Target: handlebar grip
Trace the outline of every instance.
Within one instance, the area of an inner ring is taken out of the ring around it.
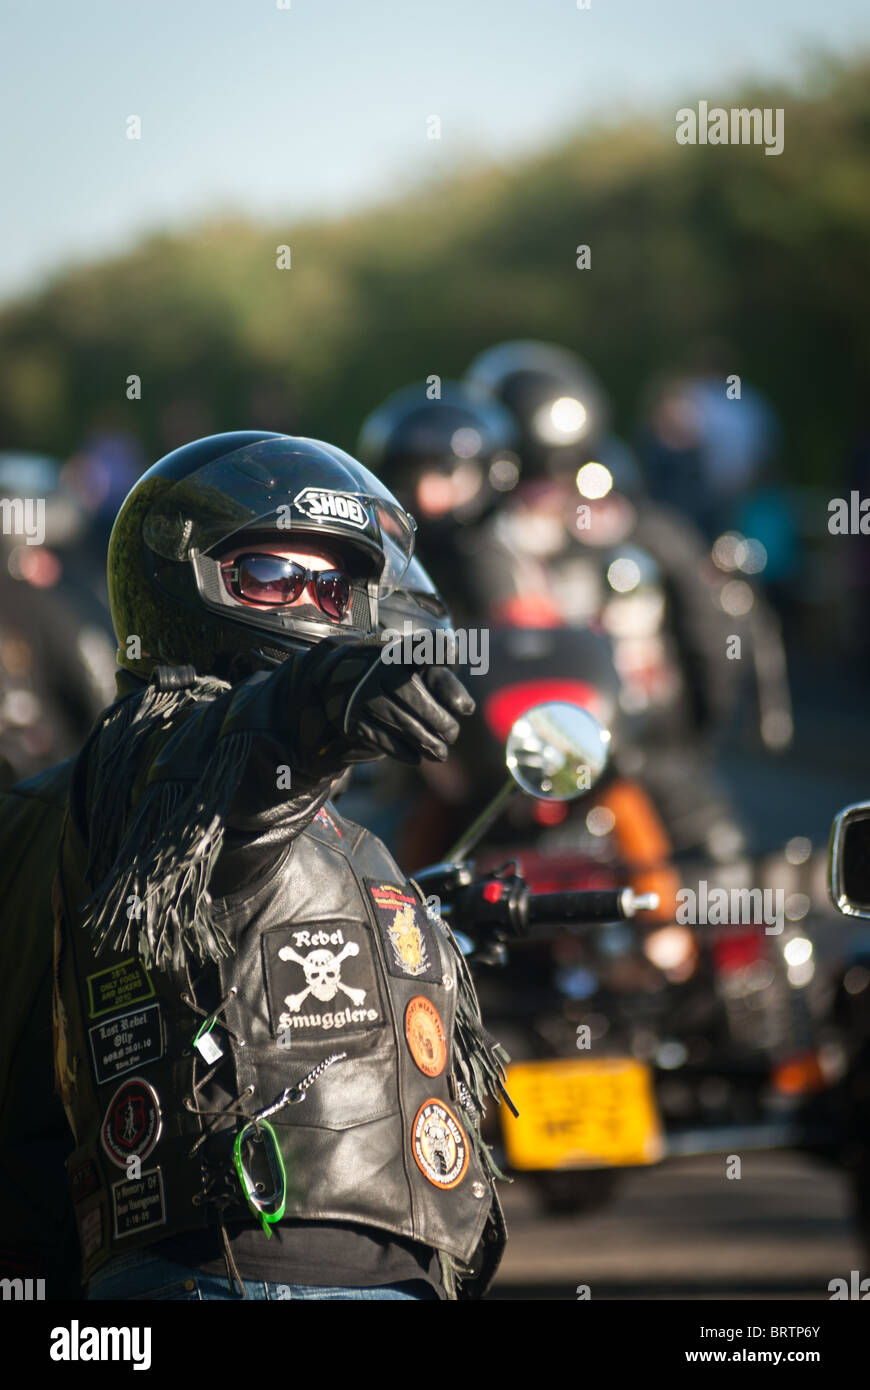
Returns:
[[[611,922],[633,917],[638,910],[650,910],[658,905],[658,897],[654,894],[636,895],[629,887],[610,890],[571,891],[530,895],[527,902],[526,919],[529,924],[545,922],[575,922],[596,923]]]

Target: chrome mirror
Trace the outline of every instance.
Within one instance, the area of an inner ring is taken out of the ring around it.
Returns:
[[[522,790],[538,798],[556,801],[570,801],[590,790],[600,778],[608,759],[611,734],[585,709],[569,703],[554,702],[535,706],[524,713],[512,726],[506,742],[506,762],[509,773]]]
[[[870,802],[858,803],[846,808],[837,815],[833,824],[829,848],[829,889],[834,906],[845,915],[870,918]]]

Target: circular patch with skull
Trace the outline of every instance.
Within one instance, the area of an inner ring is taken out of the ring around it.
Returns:
[[[411,999],[405,1011],[405,1033],[410,1052],[418,1068],[428,1077],[436,1077],[443,1072],[447,1058],[447,1044],[445,1031],[439,1012],[433,1003],[425,997],[418,995]]]
[[[429,1182],[443,1190],[457,1186],[464,1178],[468,1164],[468,1142],[462,1126],[447,1106],[433,1097],[421,1105],[414,1122],[412,1136],[414,1156],[418,1166]]]

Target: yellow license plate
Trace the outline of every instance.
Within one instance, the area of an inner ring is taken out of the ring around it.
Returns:
[[[574,1059],[516,1063],[507,1067],[507,1088],[520,1114],[518,1119],[501,1105],[502,1128],[509,1164],[516,1169],[541,1169],[644,1165],[660,1161],[664,1146],[649,1066],[632,1059],[612,1058],[596,1060]]]

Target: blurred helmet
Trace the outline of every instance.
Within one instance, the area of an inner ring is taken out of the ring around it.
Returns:
[[[518,480],[517,430],[510,415],[494,398],[460,383],[444,382],[439,399],[428,399],[426,385],[410,386],[393,394],[363,422],[357,447],[361,457],[414,513],[422,535],[432,538],[449,533],[456,526],[479,521]]]
[[[512,414],[520,429],[520,450],[524,477],[552,476],[576,469],[595,456],[594,451],[606,432],[610,410],[603,388],[590,368],[569,350],[531,340],[502,343],[483,352],[471,364],[464,380],[493,394]]]
[[[120,666],[147,679],[156,663],[192,664],[198,671],[232,679],[275,665],[325,637],[360,638],[377,634],[378,600],[396,588],[410,561],[414,543],[414,523],[380,481],[348,454],[324,442],[259,431],[241,431],[206,437],[170,452],[142,476],[125,499],[114,524],[108,550],[108,586]],[[320,549],[336,558],[336,567],[348,581],[332,616],[314,580],[304,582],[304,601],[291,607],[244,599],[230,581],[242,572],[227,566],[226,556],[248,544],[271,543],[280,551]]]

